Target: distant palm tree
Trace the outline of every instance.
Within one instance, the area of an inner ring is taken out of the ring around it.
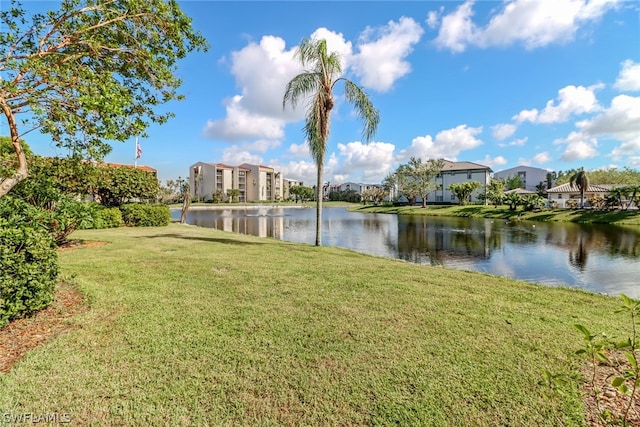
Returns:
[[[304,130],[310,149],[311,154],[317,166],[317,183],[316,188],[319,193],[317,197],[316,216],[316,246],[321,246],[321,228],[323,171],[326,149],[330,128],[330,115],[334,105],[333,90],[336,83],[343,80],[345,88],[345,99],[354,105],[354,110],[363,122],[363,138],[369,140],[374,136],[379,120],[379,112],[373,105],[364,91],[354,83],[347,79],[340,77],[342,70],[339,53],[335,52],[327,53],[326,40],[314,40],[304,39],[296,50],[296,57],[305,69],[288,83],[283,98],[283,109],[289,101],[294,108],[301,98],[312,97],[307,107],[306,118]]]
[[[581,201],[580,202],[580,208],[584,208],[584,193],[588,188],[589,184],[589,180],[587,174],[581,167],[578,171],[571,176],[569,182],[571,187],[576,186],[580,192]]]

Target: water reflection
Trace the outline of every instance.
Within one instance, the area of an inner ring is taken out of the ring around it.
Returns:
[[[466,218],[446,218],[354,213],[341,208],[326,208],[323,213],[323,241],[325,245],[344,247],[379,256],[392,257],[418,263],[485,272],[550,285],[566,285],[613,294],[623,293],[636,298],[640,298],[640,227],[626,227],[565,223],[549,223]],[[251,209],[191,210],[187,218],[187,223],[233,232],[311,244],[315,236],[315,210],[311,208],[302,209],[257,207]],[[173,211],[173,216],[179,219],[179,211]]]

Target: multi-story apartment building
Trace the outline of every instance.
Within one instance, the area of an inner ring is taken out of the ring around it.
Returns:
[[[552,187],[554,184],[554,176],[553,172],[545,169],[538,168],[527,166],[519,166],[512,168],[503,170],[495,173],[494,176],[495,179],[505,180],[512,177],[517,176],[522,180],[525,189],[531,191],[537,191],[536,187],[541,184],[547,189]]]
[[[191,195],[203,201],[211,200],[216,193],[222,194],[223,200],[227,200],[229,190],[237,189],[239,193],[238,202],[267,201],[277,201],[288,197],[290,187],[294,185],[302,185],[302,182],[283,178],[281,173],[270,167],[245,163],[238,166],[234,166],[218,163],[198,162],[190,166],[189,181]]]
[[[433,179],[438,185],[438,189],[428,194],[427,199],[427,203],[458,203],[457,197],[447,188],[454,183],[478,181],[482,186],[472,194],[471,202],[478,202],[478,196],[484,192],[484,186],[490,183],[492,170],[490,167],[470,162],[456,162],[445,160],[445,164],[441,172]],[[394,199],[397,195],[392,189],[391,198]],[[421,203],[422,199],[418,197],[415,203]],[[406,200],[406,198],[400,197],[400,200]]]
[[[478,195],[484,193],[484,187],[490,183],[492,170],[490,167],[471,162],[456,162],[445,160],[445,165],[440,173],[434,178],[440,188],[427,196],[427,202],[444,203],[457,203],[458,200],[454,193],[447,189],[451,184],[455,183],[477,181],[482,185],[478,190],[474,191],[471,197],[471,202],[478,202]]]

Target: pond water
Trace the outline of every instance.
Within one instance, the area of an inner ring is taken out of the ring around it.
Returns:
[[[640,298],[640,227],[518,221],[468,218],[453,218],[349,212],[344,208],[324,208],[323,213],[323,245],[342,247],[369,254],[400,259],[416,263],[489,273],[554,286],[572,286],[595,292],[617,295],[623,293],[633,298]],[[302,243],[313,244],[315,240],[315,208],[252,207],[227,209],[205,209],[194,207],[188,212],[187,223],[227,231]],[[180,210],[174,210],[171,217],[179,220]]]

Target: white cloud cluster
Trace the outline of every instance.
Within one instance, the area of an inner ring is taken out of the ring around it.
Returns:
[[[283,110],[282,97],[287,83],[297,74],[303,71],[295,57],[295,47],[287,49],[285,41],[277,36],[263,36],[259,43],[250,42],[243,48],[230,55],[230,69],[240,93],[225,100],[226,113],[223,118],[208,120],[202,134],[211,139],[235,143],[223,150],[221,161],[236,164],[244,162],[261,163],[265,160],[258,154],[280,145],[285,136],[285,126],[289,123],[301,121],[304,117],[305,106],[303,101],[294,109],[289,106]],[[411,66],[407,58],[422,36],[424,29],[411,18],[402,17],[397,21],[391,21],[379,28],[367,27],[360,35],[355,46],[341,34],[322,27],[314,31],[309,38],[326,40],[328,50],[340,53],[344,74],[352,73],[363,87],[382,92],[390,90],[396,81],[411,72]],[[324,170],[328,177],[338,178],[347,176],[355,170],[362,170],[362,179],[380,180],[392,168],[394,145],[381,142],[364,144],[358,141],[338,145],[339,157],[334,153],[330,154]],[[290,145],[286,154],[296,159],[307,158],[303,160],[293,160],[287,164],[281,164],[275,159],[269,162],[289,176],[309,182],[315,182],[315,166],[309,158],[309,151],[306,143]]]
[[[355,171],[361,171],[361,179],[366,182],[380,182],[390,171],[394,161],[393,155],[395,148],[393,144],[381,142],[373,142],[366,144],[359,141],[355,141],[344,144],[338,144],[338,148],[342,163],[333,170],[335,174],[349,175]]]
[[[623,156],[639,155],[640,151],[640,97],[634,97],[626,95],[619,95],[612,100],[611,105],[606,111],[590,120],[578,122],[579,133],[589,138],[613,139],[622,142],[619,146],[613,148],[611,152],[611,157],[617,161]]]
[[[615,88],[621,91],[640,91],[640,63],[636,63],[629,59],[622,62],[622,69],[614,85]]]
[[[608,107],[601,106],[596,97],[595,92],[604,87],[603,83],[588,87],[571,85],[560,89],[556,100],[549,100],[542,111],[535,108],[521,111],[513,117],[514,124],[499,124],[492,127],[494,139],[500,141],[514,134],[518,126],[526,122],[534,124],[548,124],[565,122],[578,115],[587,115],[587,118],[576,122],[574,131],[570,132],[568,136],[556,139],[553,143],[561,147],[560,160],[570,162],[594,158],[600,155],[599,150],[606,148],[607,156],[617,162],[624,159],[629,166],[636,167],[640,164],[640,97],[623,94],[614,97]],[[630,91],[640,90],[640,65],[631,60],[626,60],[621,63],[621,70],[613,86],[615,89]],[[536,154],[532,159],[518,159],[523,164],[542,164],[553,160],[547,151]],[[508,143],[499,143],[499,147],[505,147],[525,144],[527,137]]]
[[[434,139],[431,135],[420,136],[413,139],[410,147],[401,151],[398,155],[397,161],[401,162],[405,162],[411,157],[416,157],[424,159],[435,158],[445,158],[449,160],[456,160],[458,154],[462,151],[474,148],[482,144],[482,141],[475,136],[482,132],[482,127],[469,127],[466,125],[459,125],[457,127],[439,132]]]
[[[397,80],[408,74],[411,70],[410,63],[405,59],[412,51],[414,46],[420,39],[423,33],[422,27],[411,18],[401,17],[399,22],[390,21],[387,25],[379,29],[367,28],[360,37],[358,46],[359,52],[352,57],[353,62],[351,66],[354,72],[360,79],[363,86],[382,92],[388,91]]]
[[[484,48],[495,46],[508,46],[519,42],[529,50],[553,44],[561,44],[573,40],[581,25],[598,19],[617,4],[618,0],[507,0],[501,8],[492,15],[487,25],[480,27],[472,21],[474,0],[468,0],[446,16],[441,11],[429,13],[427,23],[434,28],[437,22],[441,22],[438,35],[434,41],[436,47],[462,53],[469,45]]]
[[[208,121],[203,131],[204,135],[210,138],[223,140],[232,142],[243,141],[258,138],[279,139],[284,136],[284,128],[285,122],[281,119],[255,113],[248,109],[244,105],[243,96],[238,95],[226,101],[226,111],[227,115],[224,119]]]
[[[570,85],[558,90],[558,103],[553,100],[549,100],[543,110],[539,112],[536,108],[529,110],[523,110],[512,118],[518,124],[528,121],[534,123],[544,123],[544,124],[565,122],[572,115],[587,113],[596,111],[600,109],[594,91],[603,87],[598,85],[587,88],[583,86],[577,86]]]
[[[304,102],[296,108],[282,108],[282,97],[287,83],[303,69],[295,58],[295,47],[287,49],[284,39],[274,36],[263,36],[259,43],[251,42],[242,49],[231,54],[231,71],[241,92],[225,101],[226,117],[208,121],[202,133],[212,139],[233,142],[255,139],[283,139],[284,128],[287,123],[299,121],[304,118]],[[402,17],[398,22],[391,21],[381,28],[367,28],[360,37],[355,54],[351,41],[346,41],[342,33],[337,33],[325,28],[319,28],[311,34],[310,39],[326,39],[328,50],[340,53],[344,73],[351,71],[359,77],[363,86],[379,91],[388,91],[397,80],[408,74],[412,69],[406,59],[422,35],[423,29],[411,18]]]
[[[612,100],[610,107],[600,114],[589,120],[580,121],[576,125],[578,130],[573,132],[566,138],[555,141],[556,144],[566,144],[561,159],[567,161],[579,160],[596,157],[598,153],[597,148],[610,141],[619,141],[619,145],[612,148],[609,155],[613,160],[617,161],[627,155],[632,165],[640,152],[640,97],[633,97],[626,95],[619,95]]]
[[[473,161],[476,163],[488,166],[492,168],[495,168],[496,166],[500,166],[504,165],[508,163],[507,159],[503,156],[497,156],[493,158],[492,158],[488,155],[484,155],[486,156],[482,159]]]
[[[282,110],[282,95],[287,82],[302,70],[294,58],[294,49],[287,50],[284,41],[280,37],[264,36],[259,44],[252,42],[239,51],[232,53],[231,73],[235,76],[237,84],[242,88],[242,93],[226,100],[226,117],[215,120],[209,120],[202,133],[212,139],[234,142],[255,139],[281,139],[284,135],[284,127],[287,121],[298,120],[304,116],[302,111]]]
[[[511,136],[516,132],[517,126],[513,124],[499,124],[492,127],[493,135],[496,140],[501,141]]]

